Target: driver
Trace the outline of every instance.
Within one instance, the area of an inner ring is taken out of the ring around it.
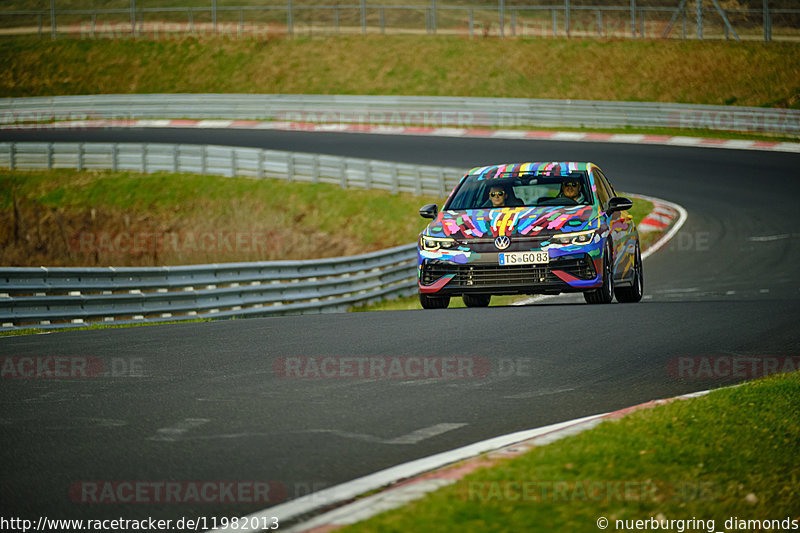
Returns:
[[[572,178],[567,178],[562,182],[560,191],[557,197],[562,198],[564,197],[573,200],[578,203],[585,203],[585,198],[582,189],[582,185],[580,180]]]

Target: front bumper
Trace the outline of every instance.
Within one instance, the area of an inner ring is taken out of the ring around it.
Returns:
[[[551,258],[549,264],[500,266],[495,254],[494,260],[475,261],[463,263],[449,260],[420,257],[419,290],[423,293],[442,295],[458,295],[468,293],[513,294],[542,294],[566,292],[579,292],[598,287],[603,283],[600,276],[601,266],[587,252]]]

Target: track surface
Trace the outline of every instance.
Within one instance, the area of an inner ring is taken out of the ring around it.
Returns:
[[[554,298],[526,307],[317,315],[67,333],[0,339],[0,356],[94,356],[111,363],[139,364],[145,376],[74,379],[2,380],[0,419],[3,516],[76,518],[230,516],[253,512],[267,504],[74,504],[67,491],[81,481],[252,480],[280,482],[290,498],[400,463],[501,434],[628,406],[643,401],[730,384],[742,378],[676,379],[666,369],[673,356],[800,355],[800,283],[796,280],[800,252],[796,208],[800,190],[798,154],[654,146],[257,131],[114,130],[92,132],[0,132],[0,140],[115,141],[152,141],[243,145],[462,167],[487,163],[535,160],[589,160],[601,165],[618,189],[674,200],[686,208],[690,218],[673,242],[645,262],[645,301],[635,305],[587,306],[576,296]],[[272,363],[282,356],[476,356],[490,360],[491,375],[474,379],[288,379],[276,377]]]

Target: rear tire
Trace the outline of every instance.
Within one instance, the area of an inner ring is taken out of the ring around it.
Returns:
[[[612,265],[613,257],[609,243],[607,244],[603,255],[602,278],[602,286],[592,291],[588,291],[583,293],[586,302],[590,304],[607,304],[612,302],[614,295]]]
[[[637,241],[634,263],[634,275],[632,287],[620,287],[615,289],[614,293],[618,302],[623,303],[635,303],[641,301],[643,294],[643,275],[642,262],[639,244]]]
[[[491,299],[491,295],[487,294],[464,294],[462,297],[465,305],[468,307],[487,307],[489,304]]]
[[[448,307],[450,300],[450,296],[431,296],[423,293],[419,293],[419,297],[421,305],[425,309],[443,309]]]

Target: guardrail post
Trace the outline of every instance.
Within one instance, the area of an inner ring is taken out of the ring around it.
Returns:
[[[505,7],[504,0],[499,0],[499,38],[502,39],[504,35],[504,27]]]
[[[415,192],[416,195],[421,195],[422,193],[422,184],[421,175],[419,167],[415,167],[415,178],[414,182]]]
[[[78,145],[77,160],[77,169],[78,171],[82,171],[84,166],[84,143],[79,143]]]
[[[50,0],[50,6],[51,28],[51,39],[56,40],[57,27],[55,11],[55,0]]]
[[[557,13],[555,9],[554,8],[551,12],[552,18],[552,25],[553,37],[557,37]]]
[[[440,196],[444,196],[446,194],[445,179],[444,172],[440,167],[437,171],[438,184]]]
[[[340,161],[340,187],[343,189],[347,189],[347,173],[346,162],[343,158]]]
[[[470,7],[469,12],[469,37],[472,39],[474,36],[474,9]]]
[[[215,35],[218,33],[217,22],[217,2],[216,0],[212,0],[212,21],[213,31]]]
[[[47,146],[47,170],[52,170],[53,166],[53,143],[48,143]]]
[[[112,171],[117,173],[118,169],[118,153],[119,151],[117,142],[112,145]]]
[[[237,175],[238,157],[238,153],[236,149],[234,148],[231,153],[231,177],[236,177]]]
[[[312,183],[317,184],[319,181],[320,167],[320,163],[319,154],[313,154],[312,159]]]
[[[361,29],[362,35],[366,35],[366,30],[367,26],[366,21],[366,0],[360,0],[360,19]]]
[[[703,15],[702,0],[696,0],[696,12],[697,34],[697,38],[702,41],[703,38]]]
[[[293,7],[292,0],[287,0],[287,34],[292,37],[294,32],[293,23]]]
[[[201,173],[203,174],[207,174],[207,145],[202,145],[201,152]]]
[[[147,173],[147,146],[146,144],[142,144],[141,165],[141,172],[143,173]]]
[[[257,160],[257,179],[263,179],[264,175],[264,151],[259,149]]]
[[[566,37],[569,38],[570,36],[570,7],[569,0],[564,0],[565,20],[565,29]]]
[[[770,13],[768,5],[768,0],[763,0],[762,16],[763,24],[763,31],[764,41],[767,42],[771,41],[772,32],[771,29],[771,20]]]
[[[398,170],[396,165],[392,163],[391,170],[391,190],[392,194],[397,194],[399,191]]]
[[[294,153],[287,153],[287,182],[292,182],[294,179]]]
[[[130,0],[130,7],[131,29],[131,36],[134,37],[136,36],[136,15],[135,0]]]
[[[15,158],[16,150],[16,143],[12,142],[10,143],[9,152],[9,167],[11,171],[15,170],[16,166],[16,156]]]
[[[635,0],[630,0],[630,5],[631,27],[631,38],[636,39],[637,28],[636,19],[636,4]]]
[[[598,37],[602,37],[603,35],[603,26],[602,11],[598,9],[596,13],[597,17],[597,29]]]
[[[173,145],[173,172],[178,174],[179,170],[179,145]]]
[[[339,34],[340,29],[339,24],[339,10],[338,5],[337,5],[333,7],[334,22],[335,34]]]
[[[365,173],[364,177],[365,189],[367,190],[371,189],[372,181],[372,167],[373,161],[367,161],[364,163],[365,167]]]

